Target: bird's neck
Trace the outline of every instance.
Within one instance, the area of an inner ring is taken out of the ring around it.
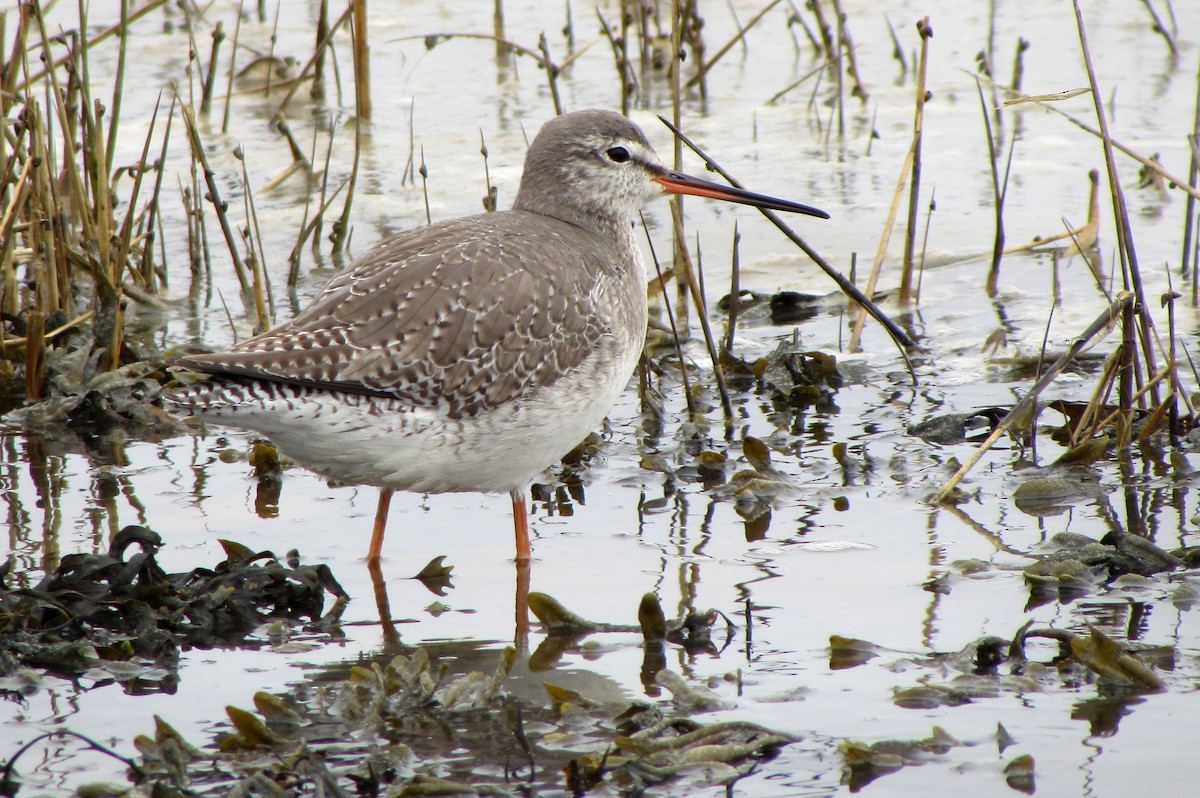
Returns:
[[[625,212],[614,213],[613,209],[598,198],[595,203],[565,203],[550,195],[552,192],[526,190],[524,184],[518,192],[513,205],[513,209],[542,215],[554,218],[606,238],[618,236],[623,240],[627,235],[632,221]]]

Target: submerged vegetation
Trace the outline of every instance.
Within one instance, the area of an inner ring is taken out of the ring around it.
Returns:
[[[171,693],[189,676],[180,652],[231,647],[306,653],[344,640],[345,593],[329,568],[225,542],[225,562],[169,573],[156,561],[172,512],[150,512],[135,494],[124,446],[186,434],[159,406],[175,350],[223,344],[288,317],[360,240],[435,218],[438,162],[426,158],[421,102],[406,98],[408,130],[373,131],[394,76],[366,73],[385,45],[418,64],[454,48],[497,74],[507,132],[596,96],[627,113],[658,113],[676,135],[673,165],[681,168],[686,146],[729,181],[736,178],[692,140],[721,152],[711,118],[739,107],[758,148],[786,117],[801,126],[802,152],[844,214],[879,210],[881,231],[852,220],[822,248],[763,213],[835,286],[808,279],[763,291],[763,246],[736,224],[689,227],[678,203],[641,225],[652,255],[651,326],[636,388],[635,430],[612,483],[638,483],[636,544],[655,516],[671,518],[660,559],[678,566],[679,617],[667,620],[661,594],[611,600],[621,624],[588,621],[542,593],[528,594],[542,640],[501,649],[492,630],[461,646],[401,646],[382,575],[371,573],[383,649],[310,675],[285,692],[246,689],[208,740],[161,717],[136,740],[109,740],[106,730],[66,727],[2,737],[0,795],[37,794],[35,747],[59,736],[130,769],[130,785],[91,785],[94,794],[188,795],[691,794],[704,788],[766,794],[850,792],[916,765],[976,766],[975,782],[1029,794],[1061,777],[1042,749],[1055,723],[960,738],[946,709],[1007,699],[1071,713],[1095,739],[1116,735],[1122,717],[1153,696],[1183,701],[1197,675],[1198,638],[1181,619],[1167,638],[1142,641],[1156,607],[1190,618],[1200,594],[1200,546],[1188,508],[1200,381],[1193,359],[1200,272],[1200,75],[1192,127],[1161,132],[1175,147],[1167,156],[1124,136],[1114,119],[1146,113],[1151,129],[1180,121],[1145,96],[1123,100],[1092,44],[1093,10],[1074,0],[1070,52],[1087,86],[1029,72],[1031,41],[998,42],[1003,9],[974,3],[988,25],[972,63],[937,33],[937,14],[906,21],[830,0],[736,4],[732,27],[695,2],[568,4],[561,35],[522,39],[530,24],[497,1],[490,31],[397,28],[405,35],[376,38],[363,1],[304,3],[316,22],[305,41],[277,38],[286,5],[144,1],[64,5],[28,0],[0,12],[0,367],[12,550],[0,569],[0,695],[23,709],[49,678],[130,694]],[[890,488],[924,515],[927,577],[904,585],[930,599],[917,651],[825,630],[828,647],[806,662],[796,638],[756,651],[754,635],[815,622],[796,582],[782,610],[766,582],[782,574],[784,552],[882,547],[808,534],[857,521],[884,527],[896,504],[852,514]],[[927,735],[845,733],[827,717],[794,715],[815,672],[896,674],[886,707],[938,714]],[[1181,10],[1166,0],[1121,10],[1130,47],[1171,82],[1196,52]],[[573,514],[617,445],[611,436],[590,438],[532,493],[544,517]],[[1064,123],[1065,149],[1087,153],[1069,210],[1041,205],[1013,220],[1022,191],[1064,174],[1026,136],[1047,118]],[[57,537],[64,478],[50,461],[83,450],[92,469],[91,550],[62,554]],[[197,506],[209,463],[251,459],[258,515],[277,517],[285,463],[269,447],[219,439],[214,457],[192,459]],[[612,650],[642,655],[619,700],[557,683],[556,668]],[[979,611],[937,639],[939,601],[986,584],[1017,585],[1025,604],[1013,615]],[[786,32],[792,61],[754,107],[733,105],[740,75],[770,32]],[[968,103],[979,126],[954,138],[964,190],[929,180],[948,107]],[[756,568],[709,608],[698,608],[699,561],[724,557]],[[18,543],[30,524],[15,463],[27,464],[47,533],[35,556]],[[483,209],[502,203],[493,151],[481,129]],[[957,557],[937,521],[968,530],[988,554]],[[990,224],[939,248],[938,236],[983,205]],[[440,598],[455,588],[439,558],[414,578]],[[745,531],[732,554],[706,551],[719,524]],[[688,496],[709,501],[698,543],[688,538]],[[135,507],[138,524],[117,524],[116,496]],[[1084,531],[1051,526],[1089,507]],[[969,69],[944,98],[946,66]],[[517,672],[539,683],[534,695],[517,693]],[[134,38],[162,36],[166,51],[142,48]],[[839,403],[855,406],[855,423],[838,422]],[[753,693],[782,672],[788,688]],[[456,610],[437,601],[424,610],[432,618]],[[859,249],[875,248],[864,277]],[[712,235],[731,242],[714,256]]]

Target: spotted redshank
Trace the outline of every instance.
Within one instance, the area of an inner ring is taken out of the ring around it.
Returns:
[[[529,483],[599,425],[629,381],[642,350],[647,319],[646,272],[632,229],[632,218],[646,202],[669,193],[693,195],[828,218],[821,210],[680,174],[664,168],[641,130],[627,118],[610,111],[590,110],[563,115],[546,123],[530,146],[513,210],[446,221],[384,239],[331,281],[297,317],[225,351],[185,356],[173,365],[214,376],[175,394],[170,401],[182,412],[266,435],[287,456],[336,482],[368,484],[382,488],[367,560],[378,563],[392,491],[511,493],[518,563],[531,557],[524,496]]]

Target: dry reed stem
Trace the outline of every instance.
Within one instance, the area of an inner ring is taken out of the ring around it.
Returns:
[[[63,333],[82,325],[94,317],[94,311],[89,310],[49,332],[45,332],[42,337],[47,341],[55,339]],[[25,347],[29,340],[28,337],[7,338],[0,342],[0,347],[5,349]]]
[[[1028,393],[1008,412],[984,442],[979,445],[972,455],[934,496],[930,503],[941,504],[989,449],[1021,419],[1026,416],[1039,396],[1057,377],[1064,367],[1080,353],[1096,335],[1116,324],[1120,314],[1134,302],[1134,295],[1128,291],[1121,291],[1107,309],[1099,316],[1089,326],[1047,370],[1030,389]]]
[[[928,43],[933,34],[928,17],[924,17],[916,26],[921,42],[921,48],[918,62],[912,146],[912,172],[909,187],[909,210],[905,233],[904,253],[898,300],[904,305],[910,304],[912,297],[912,282],[919,201],[924,110],[925,104],[929,98],[926,86],[926,80],[928,57]]]
[[[211,110],[212,100],[216,81],[220,47],[226,37],[224,30],[223,22],[218,21],[212,33],[212,46],[210,52],[210,57],[205,75],[202,80],[202,97],[200,111],[203,115],[208,116]]]
[[[882,233],[863,294],[868,297],[874,294],[880,276],[903,196],[911,166],[913,151],[910,147],[901,166],[899,175]],[[860,313],[856,319],[846,351],[855,352],[860,350],[861,335],[865,327],[867,313]],[[866,305],[858,304],[865,309]]]

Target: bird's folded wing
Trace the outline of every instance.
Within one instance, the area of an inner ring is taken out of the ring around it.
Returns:
[[[457,220],[400,234],[380,244],[328,284],[296,318],[244,342],[229,351],[183,357],[175,365],[202,372],[240,376],[399,398],[416,406],[439,407],[453,416],[470,415],[503,404],[530,390],[549,385],[582,362],[609,331],[596,313],[596,281],[602,267],[591,252],[577,251],[577,242],[566,241],[550,226],[504,224],[503,213],[496,224],[470,220]]]

